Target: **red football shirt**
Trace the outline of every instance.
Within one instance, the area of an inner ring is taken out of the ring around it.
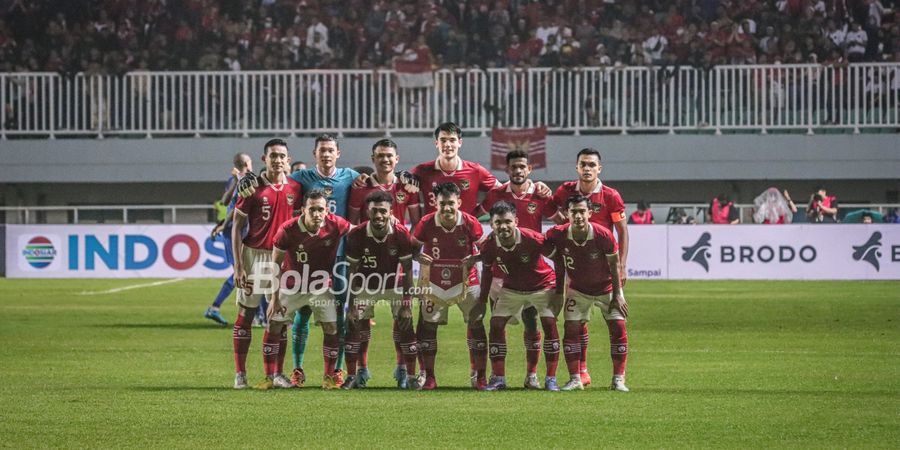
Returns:
[[[243,240],[243,244],[254,249],[271,250],[277,233],[281,225],[292,218],[295,209],[299,210],[303,199],[301,185],[290,178],[283,184],[270,184],[263,178],[263,185],[258,187],[252,196],[244,198],[239,197],[234,209],[237,213],[247,217],[249,226],[248,232]]]
[[[459,163],[455,171],[445,172],[439,168],[438,160],[420,164],[410,171],[420,179],[420,187],[424,194],[425,201],[423,214],[434,212],[436,208],[436,200],[432,190],[434,186],[448,182],[456,183],[461,192],[461,211],[472,215],[478,205],[478,191],[487,191],[494,188],[497,184],[497,178],[480,164],[459,159]]]
[[[564,183],[558,188],[553,197],[554,204],[557,209],[565,209],[567,200],[571,197],[577,195],[582,195],[588,197],[591,202],[592,215],[590,221],[598,224],[611,231],[613,230],[613,224],[626,219],[624,203],[620,194],[614,189],[599,182],[597,186],[592,192],[588,193],[581,192],[578,185],[578,181],[571,181]]]
[[[424,216],[416,226],[412,236],[424,244],[422,252],[436,260],[460,260],[477,253],[476,244],[481,238],[483,234],[482,226],[474,216],[460,211],[456,222],[453,227],[449,230],[440,225],[438,216],[434,213],[430,213]],[[468,286],[474,286],[479,284],[476,268],[472,267],[469,274],[468,281]]]
[[[589,295],[603,295],[612,291],[612,282],[610,268],[605,256],[618,252],[618,246],[611,232],[602,226],[597,224],[591,223],[586,241],[580,243],[573,240],[569,224],[555,226],[547,232],[544,247],[545,253],[552,258],[562,258],[570,286],[582,293]]]
[[[542,253],[545,238],[541,233],[519,226],[515,244],[509,249],[503,247],[499,242],[494,233],[490,234],[484,242],[481,248],[482,261],[484,265],[492,267],[494,272],[498,269],[508,276],[505,279],[503,287],[524,292],[530,292],[548,289],[555,287],[555,275],[553,270],[544,260]]]
[[[552,197],[540,197],[535,192],[535,186],[532,182],[526,192],[520,195],[513,192],[509,181],[489,191],[479,207],[487,213],[491,208],[498,201],[505,201],[514,205],[516,209],[519,227],[530,229],[542,233],[541,219],[551,217],[556,213],[557,209]]]
[[[352,228],[348,221],[334,214],[328,214],[319,230],[313,232],[308,230],[303,223],[301,215],[289,221],[282,226],[275,238],[274,247],[287,253],[281,266],[282,272],[295,271],[305,277],[314,278],[321,277],[316,271],[323,271],[329,278],[333,271],[337,253],[341,239]],[[300,281],[289,278],[285,287],[291,290],[294,281]],[[304,266],[308,272],[304,275]]]
[[[396,182],[389,185],[366,186],[362,188],[353,187],[350,194],[349,204],[349,208],[360,210],[360,224],[368,219],[368,211],[365,200],[367,196],[376,191],[380,190],[391,194],[393,198],[392,215],[403,225],[407,224],[406,217],[406,213],[408,206],[418,204],[418,195],[411,194],[406,191],[400,183]]]
[[[367,276],[371,274],[390,275],[396,275],[392,278],[380,277],[369,277],[368,289],[372,290],[391,289],[402,286],[402,278],[403,274],[400,265],[401,261],[410,260],[415,247],[413,238],[404,225],[398,223],[388,227],[388,234],[380,240],[374,237],[368,221],[353,229],[348,235],[346,246],[346,258],[348,262],[358,262],[357,273]],[[385,280],[384,286],[379,286],[379,280]]]

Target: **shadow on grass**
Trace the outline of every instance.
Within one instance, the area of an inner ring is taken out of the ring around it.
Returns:
[[[231,330],[231,327],[220,326],[208,323],[196,323],[187,322],[183,323],[125,323],[97,324],[91,325],[92,327],[103,328],[142,329],[158,329],[181,330]]]

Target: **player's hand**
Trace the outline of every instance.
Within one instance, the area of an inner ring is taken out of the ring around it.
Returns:
[[[286,314],[286,306],[281,304],[280,300],[274,295],[271,302],[269,302],[266,315],[267,315],[267,320],[271,322],[272,318],[278,315],[282,315]]]
[[[552,190],[543,182],[539,181],[534,184],[535,188],[535,192],[539,197],[543,198],[547,198],[552,196]]]
[[[406,171],[395,172],[395,175],[403,186],[406,191],[412,194],[418,193],[420,189],[420,183],[418,178],[410,172]]]
[[[239,181],[238,188],[238,192],[241,197],[244,198],[251,196],[255,191],[259,184],[258,176],[254,173],[252,171],[248,171]]]
[[[628,315],[628,305],[625,299],[623,292],[619,290],[620,291],[614,292],[613,297],[610,303],[610,309],[614,308],[618,309],[626,318]]]
[[[564,296],[563,292],[555,292],[551,294],[549,306],[554,315],[554,316],[558,316],[561,311],[564,304]]]
[[[351,188],[360,189],[367,187],[370,183],[371,176],[365,174],[359,174],[354,180]]]
[[[239,179],[240,177],[240,171],[236,168],[232,168],[231,173],[231,174],[234,178]]]
[[[475,304],[471,310],[470,309],[469,320],[471,322],[473,321],[478,322],[483,322],[486,311],[486,303],[478,301]]]
[[[627,281],[627,269],[624,264],[620,264],[620,268],[619,269],[621,286],[624,287]]]
[[[235,287],[242,290],[246,292],[245,287],[247,284],[247,277],[244,271],[241,266],[235,265],[234,270],[234,279]]]
[[[210,234],[210,237],[214,240],[216,239],[217,235],[221,233],[224,228],[224,224],[223,223],[221,224],[217,224],[212,230]]]

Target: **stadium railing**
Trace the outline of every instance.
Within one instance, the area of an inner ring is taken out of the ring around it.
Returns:
[[[13,224],[110,224],[140,223],[151,224],[211,224],[215,222],[215,209],[210,205],[93,205],[89,206],[8,206],[0,207],[0,223]],[[698,223],[704,223],[709,204],[691,203],[654,203],[651,209],[658,224],[665,223],[668,213],[674,209],[679,208]],[[839,217],[848,212],[861,209],[869,209],[883,215],[894,209],[900,210],[900,203],[880,203],[876,204],[852,203],[845,203],[840,205]],[[739,211],[741,223],[753,223],[752,216],[755,206],[751,204],[735,204]],[[636,208],[636,204],[626,204],[626,211],[631,214]],[[805,205],[797,205],[800,212],[804,211]]]
[[[345,70],[214,72],[132,72],[122,75],[62,75],[54,73],[0,73],[0,138],[35,136],[136,136],[289,134],[334,131],[356,133],[427,133],[437,122],[452,118],[468,131],[486,133],[494,126],[515,128],[545,126],[552,132],[579,134],[583,132],[723,132],[764,133],[781,130],[811,133],[831,130],[896,132],[900,124],[900,63],[864,63],[845,66],[801,65],[750,65],[718,66],[708,69],[688,67],[618,67],[438,70],[422,88],[401,88],[395,71]]]

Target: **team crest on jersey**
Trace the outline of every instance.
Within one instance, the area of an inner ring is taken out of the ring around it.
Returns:
[[[333,194],[333,187],[329,185],[330,186],[325,186],[323,190],[324,190],[325,196],[330,198]]]
[[[288,205],[293,205],[294,200],[295,198],[293,194],[287,194],[286,199]]]
[[[601,206],[603,206],[599,203],[593,203],[592,201],[591,206],[592,212],[595,213],[599,212],[601,210]]]
[[[441,273],[441,276],[443,280],[449,280],[451,277],[451,270],[447,268],[444,268]]]
[[[470,186],[469,180],[461,180],[460,185],[460,189],[463,190],[469,190]]]
[[[269,200],[268,197],[264,197],[266,196],[262,197],[262,203],[267,204],[269,204]]]
[[[405,193],[403,192],[397,192],[396,195],[396,199],[398,203],[405,203],[407,198]]]
[[[464,237],[460,237],[457,242],[458,246],[462,247],[466,246],[467,242],[467,239]]]
[[[529,214],[534,214],[537,210],[537,204],[533,202],[529,202],[527,205],[527,210]]]

